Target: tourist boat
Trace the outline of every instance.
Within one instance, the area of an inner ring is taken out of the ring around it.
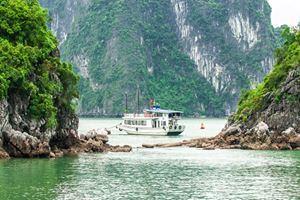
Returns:
[[[179,111],[169,110],[163,110],[158,107],[154,107],[150,109],[144,109],[143,114],[124,114],[123,121],[120,125],[118,125],[119,130],[124,130],[127,134],[136,135],[160,135],[175,136],[181,134],[185,130],[185,126],[178,124],[178,120],[180,120],[183,112]]]

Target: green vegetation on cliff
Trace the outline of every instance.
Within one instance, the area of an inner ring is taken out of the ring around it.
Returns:
[[[299,68],[300,64],[300,33],[299,29],[291,29],[288,27],[283,28],[282,36],[284,39],[284,45],[276,50],[275,53],[277,60],[277,62],[270,74],[267,75],[262,83],[258,85],[256,89],[247,91],[243,93],[240,99],[237,112],[235,116],[235,120],[247,122],[248,117],[263,109],[264,109],[266,98],[271,97],[275,98],[276,102],[280,102],[286,93],[282,90],[281,85],[286,79],[290,71]],[[298,102],[299,104],[300,98],[300,93],[295,93],[291,94],[287,97],[289,101]],[[297,73],[300,74],[300,71]]]
[[[197,113],[202,115],[219,116],[234,110],[241,88],[250,88],[251,85],[261,81],[263,76],[270,70],[273,62],[274,36],[270,18],[271,9],[266,0],[250,1],[252,0],[233,1],[211,0],[164,0],[160,1],[148,0],[84,0],[39,0],[48,9],[52,18],[51,27],[53,31],[61,40],[60,49],[64,60],[72,62],[76,70],[82,77],[79,84],[80,98],[79,113],[85,115],[110,115],[121,114],[124,110],[124,96],[126,92],[129,97],[129,108],[131,112],[136,111],[137,99],[137,91],[140,90],[142,106],[147,106],[149,98],[155,98],[164,108],[179,109],[184,111],[187,115]]]
[[[0,99],[6,98],[9,102],[11,97],[17,94],[21,96],[24,101],[29,101],[28,112],[24,114],[36,119],[42,119],[46,120],[46,127],[55,127],[57,123],[57,114],[59,109],[64,109],[70,112],[75,112],[71,101],[78,96],[76,85],[78,78],[72,71],[72,66],[60,61],[57,47],[58,43],[48,28],[46,24],[48,20],[47,11],[41,8],[38,0],[2,0],[0,3]]]
[[[140,89],[142,105],[147,107],[149,98],[154,98],[160,103],[162,107],[182,110],[188,114],[198,113],[219,116],[224,114],[221,100],[216,93],[213,87],[202,75],[197,72],[197,68],[193,61],[183,52],[177,37],[176,28],[170,18],[172,12],[169,1],[155,1],[145,0],[137,2],[133,1],[120,1],[94,0],[85,17],[80,19],[73,30],[78,30],[71,33],[61,48],[64,60],[73,60],[77,65],[78,72],[87,71],[89,75],[81,79],[79,86],[81,94],[81,103],[80,112],[85,113],[92,113],[99,110],[99,114],[115,114],[124,112],[124,94],[128,92],[129,100],[129,111],[136,111],[137,91]],[[87,66],[80,65],[85,59],[89,61]]]

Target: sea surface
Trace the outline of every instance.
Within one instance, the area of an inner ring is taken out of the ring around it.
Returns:
[[[181,122],[188,127],[182,135],[173,137],[161,136],[157,137],[145,136],[130,136],[113,128],[110,136],[110,143],[115,145],[128,144],[134,147],[132,152],[126,153],[82,154],[78,156],[53,159],[22,159],[0,160],[0,200],[13,199],[22,199],[67,200],[84,199],[88,200],[97,199],[109,199],[113,200],[122,199],[155,199],[159,200],[168,199],[223,199],[300,199],[300,151],[258,151],[236,150],[204,150],[183,147],[175,148],[164,148],[146,149],[140,148],[143,143],[151,143],[174,142],[193,138],[214,136],[221,130],[225,123],[225,119],[185,119]],[[83,133],[92,129],[111,128],[122,121],[119,119],[80,119],[79,131]],[[200,129],[201,122],[207,127],[204,131]]]

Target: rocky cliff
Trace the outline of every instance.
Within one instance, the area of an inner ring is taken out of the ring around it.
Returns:
[[[79,89],[81,93],[80,106],[80,114],[97,114],[101,115],[122,113],[124,109],[124,94],[128,93],[130,101],[129,105],[130,111],[136,111],[137,90],[140,90],[142,103],[146,107],[148,98],[155,98],[164,107],[183,110],[188,114],[198,113],[208,115],[220,116],[235,110],[236,104],[241,88],[250,88],[257,84],[271,68],[274,62],[272,54],[275,45],[273,29],[270,20],[270,7],[265,0],[252,1],[248,0],[215,0],[211,1],[197,0],[165,0],[161,1],[143,0],[114,1],[106,0],[85,1],[53,0],[41,0],[42,5],[49,9],[52,19],[50,27],[60,39],[63,59],[72,62],[82,78]]]
[[[262,83],[255,89],[244,93],[240,100],[237,112],[231,116],[226,127],[217,137],[213,138],[196,140],[196,146],[207,148],[233,148],[256,149],[300,149],[300,59],[300,33],[299,29],[291,30],[286,27],[283,33],[285,39],[284,46],[276,51],[277,62],[270,74],[268,74]]]
[[[238,109],[236,113],[230,116],[226,125],[220,133],[216,137],[208,138],[202,138],[173,143],[159,144],[145,144],[142,146],[146,148],[163,147],[170,147],[185,146],[201,148],[211,150],[216,148],[233,149],[277,150],[300,150],[300,58],[300,27],[291,30],[289,27],[282,27],[282,39],[283,47],[276,49],[276,63],[273,69],[255,89],[244,92],[239,101]]]
[[[78,121],[77,115],[75,115],[72,101],[77,97],[76,84],[78,77],[74,74],[70,65],[60,62],[57,47],[58,43],[46,25],[47,19],[47,12],[41,8],[38,1],[23,1],[21,0],[15,1],[6,0],[1,2],[0,9],[1,14],[0,27],[0,78],[1,82],[0,93],[0,149],[6,156],[19,157],[29,157],[48,156],[52,148],[63,149],[68,149],[80,142],[77,135]]]
[[[88,138],[84,138],[80,139],[77,132],[78,126],[78,118],[75,114],[75,106],[78,95],[76,85],[78,78],[72,70],[72,66],[61,62],[59,58],[58,43],[46,24],[48,20],[47,12],[41,8],[37,0],[28,1],[18,0],[3,0],[0,4],[0,158],[15,157],[45,157],[60,156],[67,152],[91,151],[118,150],[106,144],[107,138],[103,138],[96,134]]]

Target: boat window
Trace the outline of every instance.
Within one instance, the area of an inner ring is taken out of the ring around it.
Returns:
[[[161,121],[161,125],[164,126],[166,126],[166,121]]]

